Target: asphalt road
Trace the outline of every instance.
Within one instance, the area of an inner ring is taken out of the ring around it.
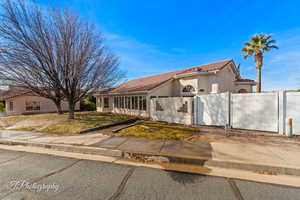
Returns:
[[[247,199],[251,200],[256,199],[270,200],[278,199],[293,200],[300,199],[300,189],[289,187],[223,178],[216,177],[166,171],[162,170],[140,167],[127,166],[101,162],[74,159],[54,156],[10,151],[0,150],[0,200],[31,200],[50,199],[65,200],[70,199],[75,200],[79,199],[86,200],[94,199],[101,200],[112,200],[116,199],[125,200],[157,200],[171,200],[218,199],[222,200],[231,199]]]

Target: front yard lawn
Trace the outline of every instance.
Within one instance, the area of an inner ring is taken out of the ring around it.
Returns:
[[[115,135],[120,136],[131,136],[142,137],[152,139],[183,139],[189,137],[198,131],[195,128],[177,125],[173,125],[166,123],[162,122],[148,121],[141,121],[136,125],[123,129]]]
[[[124,120],[130,119],[133,117],[131,116],[116,114],[103,113],[91,112],[77,112],[75,115],[75,120],[68,120],[68,113],[62,114],[64,115],[59,115],[55,113],[47,114],[42,114],[24,115],[4,117],[0,119],[1,121],[0,126],[7,128],[9,127],[10,130],[19,130],[36,131],[45,133],[64,134],[76,134],[80,131],[84,129],[105,125]]]

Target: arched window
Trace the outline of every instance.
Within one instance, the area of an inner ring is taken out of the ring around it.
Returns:
[[[189,85],[188,85],[184,87],[182,91],[183,92],[195,92],[195,90],[193,86]]]
[[[240,93],[246,93],[249,92],[245,89],[241,89],[237,92]]]

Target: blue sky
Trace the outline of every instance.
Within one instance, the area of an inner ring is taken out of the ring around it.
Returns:
[[[116,0],[36,0],[43,6],[68,7],[81,16],[95,23],[104,34],[107,46],[119,56],[121,62],[120,67],[127,72],[128,79],[164,72],[225,59],[233,59],[237,64],[241,64],[241,72],[244,77],[255,79],[256,75],[253,58],[244,59],[240,51],[244,42],[248,40],[250,36],[256,33],[272,33],[280,49],[266,53],[263,71],[263,90],[300,89],[300,1],[296,0],[254,0],[250,1],[242,0],[191,0],[187,1],[179,0],[155,0],[151,1],[141,0],[128,0],[124,1]]]

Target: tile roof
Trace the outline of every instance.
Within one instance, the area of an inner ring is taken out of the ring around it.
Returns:
[[[125,92],[147,91],[150,90],[164,83],[169,80],[174,76],[182,72],[182,70],[177,70],[179,71],[175,71],[161,74],[154,75],[136,79],[131,80],[122,84],[118,86],[110,92],[116,93]]]
[[[222,61],[206,64],[198,66],[197,66],[190,68],[184,70],[184,73],[191,72],[210,71],[219,70],[226,66],[229,63],[233,61],[231,60],[225,60],[223,61]]]
[[[239,78],[236,80],[234,81],[239,82],[255,82],[255,81],[250,79],[239,77],[241,78]]]
[[[120,85],[113,89],[108,92],[110,93],[120,93],[133,92],[148,91],[172,79],[176,75],[192,72],[205,72],[210,71],[219,70],[226,66],[229,63],[233,61],[231,60],[223,60],[225,61],[221,61],[202,65],[196,66],[189,68],[179,70],[165,73],[148,76],[131,80]],[[101,91],[98,93],[103,94]]]
[[[16,86],[9,86],[9,89],[7,90],[0,90],[0,101],[5,101],[7,99],[15,97],[26,94],[31,93],[30,91]]]
[[[99,89],[96,93],[106,94],[110,92],[112,90],[116,88],[111,87],[113,88],[103,88]]]

